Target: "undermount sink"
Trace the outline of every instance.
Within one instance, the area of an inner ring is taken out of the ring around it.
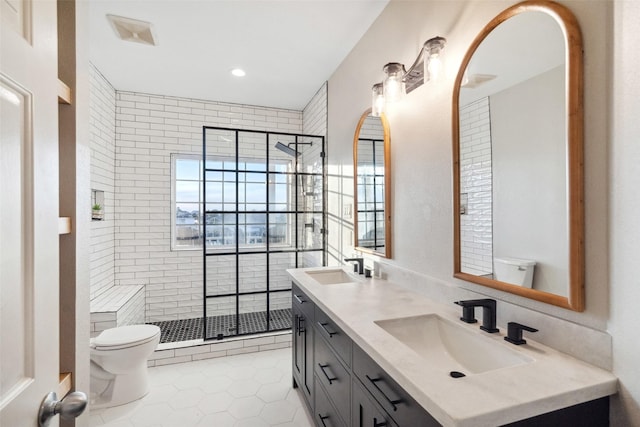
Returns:
[[[332,270],[327,270],[307,271],[306,273],[314,280],[323,285],[337,284],[342,283],[350,283],[360,281],[358,280],[341,269],[330,269]]]
[[[509,348],[501,342],[497,343],[487,337],[483,337],[435,314],[375,321],[378,326],[409,347],[425,360],[432,367],[439,367],[449,372],[461,372],[466,375],[481,373],[493,370],[530,363],[532,359]]]

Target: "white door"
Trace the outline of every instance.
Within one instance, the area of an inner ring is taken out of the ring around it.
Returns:
[[[0,44],[0,427],[36,427],[39,406],[46,394],[57,389],[59,368],[59,296],[58,184],[57,33],[56,2],[51,0],[0,0],[1,25]],[[50,426],[58,426],[56,416]]]

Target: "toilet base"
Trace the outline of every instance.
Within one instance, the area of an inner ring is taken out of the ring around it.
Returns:
[[[91,407],[95,409],[107,408],[126,404],[142,398],[147,395],[150,389],[146,363],[128,373],[115,375],[107,372],[93,362],[91,368],[92,371],[90,380],[91,398]]]

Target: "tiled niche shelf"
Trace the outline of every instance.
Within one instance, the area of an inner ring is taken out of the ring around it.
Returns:
[[[92,221],[102,221],[104,218],[104,191],[93,189],[91,191],[91,206],[92,208],[91,213],[91,217]]]

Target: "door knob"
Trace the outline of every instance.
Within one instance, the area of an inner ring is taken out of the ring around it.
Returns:
[[[53,392],[48,393],[41,404],[38,415],[39,427],[48,427],[51,420],[55,415],[60,414],[62,418],[69,419],[75,418],[82,414],[87,405],[87,395],[82,392],[76,391],[68,394],[61,400],[57,401],[57,394]]]

